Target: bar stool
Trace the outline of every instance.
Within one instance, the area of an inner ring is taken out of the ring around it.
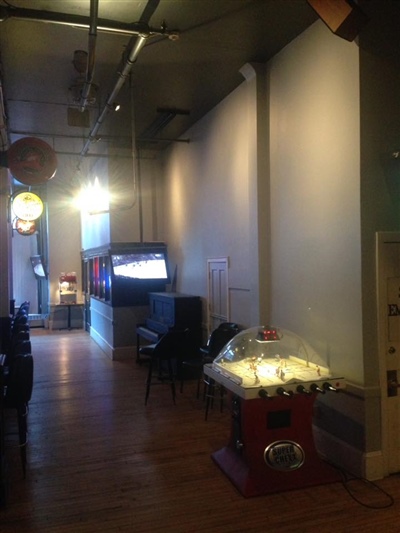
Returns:
[[[149,367],[146,382],[145,405],[147,404],[150,393],[151,386],[155,384],[164,384],[166,383],[170,385],[174,404],[176,403],[175,370],[182,358],[187,342],[187,337],[188,329],[183,330],[171,330],[161,337],[159,341],[152,345],[144,346],[139,350],[140,354],[149,358]]]
[[[203,375],[203,367],[205,364],[212,363],[222,349],[241,329],[237,323],[225,322],[219,325],[210,335],[206,345],[201,347],[197,357],[184,360],[181,362],[183,368],[185,367],[193,369],[196,373],[197,377],[197,388],[196,397],[199,398],[200,394],[200,386],[202,379],[206,386],[207,384]],[[183,392],[184,377],[182,372],[180,387],[180,392]],[[206,394],[204,390],[203,398],[205,398]]]
[[[4,379],[6,392],[4,398],[4,408],[16,410],[18,427],[20,453],[23,473],[24,479],[26,475],[26,453],[28,441],[28,430],[27,426],[28,406],[32,394],[33,384],[33,358],[31,354],[16,354],[13,359]]]

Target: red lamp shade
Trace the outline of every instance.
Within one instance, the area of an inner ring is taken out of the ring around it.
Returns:
[[[52,178],[55,174],[57,169],[57,159],[54,150],[45,142],[39,139],[32,137],[25,137],[13,143],[8,150],[7,159],[7,163],[11,173],[19,182],[30,186],[40,184],[45,182]]]

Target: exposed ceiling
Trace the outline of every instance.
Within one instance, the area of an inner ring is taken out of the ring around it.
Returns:
[[[89,136],[106,139],[111,137],[129,145],[132,133],[140,143],[158,150],[179,139],[189,127],[203,116],[244,80],[239,71],[246,62],[265,62],[317,20],[318,16],[305,0],[99,0],[97,13],[92,10],[95,3],[87,0],[0,0],[0,50],[2,90],[6,108],[7,128],[11,142],[22,136],[40,136],[52,144],[59,153],[96,153],[96,145]],[[392,0],[366,0],[359,3],[372,18],[364,33],[365,43],[379,52],[400,55],[399,24],[400,1]],[[85,101],[84,108],[89,110],[82,113],[81,84],[76,88],[78,77],[86,76],[86,65],[80,76],[73,63],[75,50],[94,50],[93,81],[98,87],[94,101]],[[138,33],[145,35],[144,43],[131,66],[127,58],[139,41]],[[155,120],[166,118],[167,124],[157,132],[147,131]],[[123,107],[117,114],[105,104],[120,103]],[[173,111],[171,122],[165,110]],[[123,69],[128,65],[129,76]]]
[[[199,119],[243,81],[239,69],[248,61],[266,61],[316,20],[317,16],[305,0],[156,0],[99,0],[93,81],[98,87],[96,103],[90,106],[90,127],[70,126],[68,122],[68,110],[79,108],[71,89],[79,75],[73,64],[74,50],[89,50],[89,29],[67,24],[76,20],[72,16],[82,17],[90,25],[91,0],[0,0],[3,20],[0,24],[0,45],[9,131],[12,139],[21,134],[55,136],[57,147],[68,146],[60,140],[68,136],[86,138],[119,78],[118,70],[131,38],[136,42],[138,35],[129,32],[129,27],[136,29],[143,18],[156,33],[147,39],[115,100],[123,105],[119,113],[108,113],[98,132],[98,136],[117,135],[129,138],[132,132],[131,117],[134,113],[134,131],[138,139],[150,136],[146,130],[161,114],[160,109],[178,110],[178,114],[155,137],[159,139],[178,139],[187,128]],[[64,13],[63,24],[42,22],[56,13]],[[126,32],[110,30],[122,23],[126,24]],[[166,142],[151,143],[158,149],[165,148]],[[179,39],[169,39],[168,34],[174,29]],[[77,151],[85,144],[81,141],[73,147]],[[96,152],[96,147],[92,144],[89,152]]]

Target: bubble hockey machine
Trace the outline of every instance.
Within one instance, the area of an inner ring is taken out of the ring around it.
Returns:
[[[212,364],[204,365],[204,372],[211,380],[224,386],[232,395],[232,421],[230,438],[227,446],[212,454],[212,458],[243,495],[247,497],[338,481],[340,477],[338,471],[319,456],[314,443],[312,426],[315,397],[319,394],[330,394],[338,392],[345,387],[345,379],[333,378],[321,359],[303,339],[288,330],[260,326],[245,330],[235,336],[224,348]]]

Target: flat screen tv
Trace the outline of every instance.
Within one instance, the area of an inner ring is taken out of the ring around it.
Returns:
[[[111,254],[111,259],[114,277],[118,279],[145,280],[156,280],[168,282],[169,278],[166,253],[162,252],[150,252],[146,251],[137,253]]]
[[[47,279],[47,274],[44,265],[42,257],[39,255],[34,255],[36,256],[31,256],[30,259],[34,274],[37,279]]]

